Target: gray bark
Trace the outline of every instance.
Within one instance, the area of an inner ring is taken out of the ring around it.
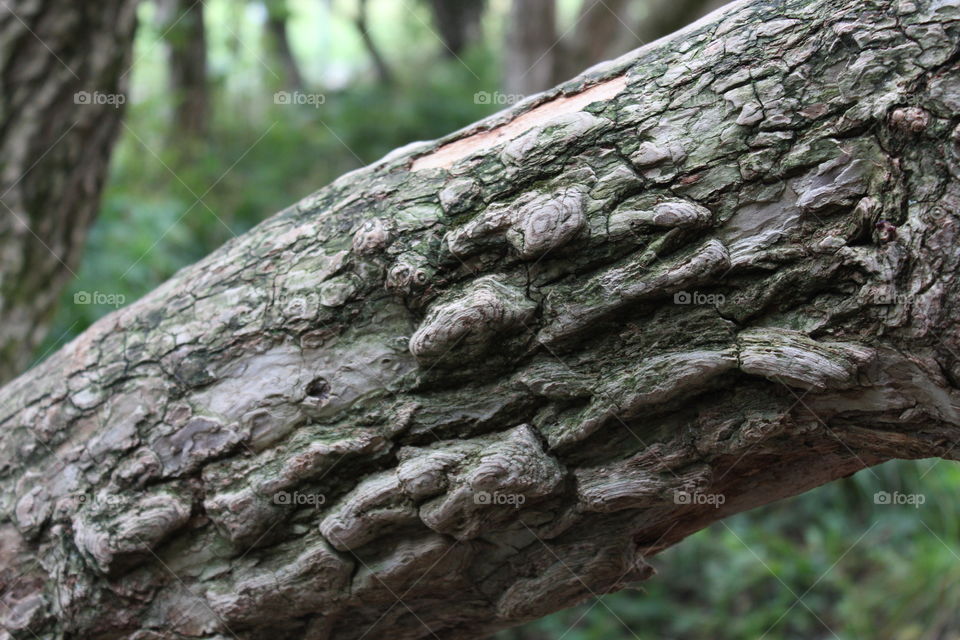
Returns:
[[[77,267],[87,231],[95,216],[111,150],[120,125],[134,30],[136,0],[107,0],[95,3],[54,0],[37,1],[7,0],[0,5],[0,131],[0,382],[8,381],[27,368],[48,330],[58,299]]]
[[[650,557],[722,517],[801,492],[891,458],[957,457],[960,366],[958,233],[960,229],[960,5],[942,0],[764,0],[737,4],[669,39],[587,72],[558,88],[438,142],[415,144],[338,180],[230,243],[135,304],[107,317],[32,372],[0,390],[0,430],[4,628],[14,638],[252,639],[477,638],[651,576]]]

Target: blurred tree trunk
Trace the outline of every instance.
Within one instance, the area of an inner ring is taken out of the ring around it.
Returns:
[[[34,1],[6,0],[0,8],[0,102],[0,205],[0,382],[9,380],[28,366],[46,335],[59,298],[78,265],[87,232],[96,215],[112,149],[123,113],[134,30],[136,0],[106,0],[94,4],[59,0]]]
[[[393,80],[393,75],[390,68],[380,50],[369,28],[368,15],[368,4],[367,0],[358,0],[357,5],[357,13],[355,19],[355,25],[366,48],[373,64],[379,82],[386,85],[392,84]]]
[[[305,85],[303,77],[289,41],[287,26],[290,14],[287,4],[287,0],[266,0],[268,38],[272,45],[275,56],[282,66],[285,77],[286,86],[294,90],[303,90]]]
[[[444,52],[446,56],[454,58],[462,54],[466,47],[479,38],[481,22],[487,4],[486,0],[453,1],[449,0],[429,0],[434,25],[444,45]]]
[[[898,4],[896,21],[886,0],[761,0],[737,3],[719,16],[570,81],[539,98],[435,142],[412,145],[334,182],[179,273],[147,297],[105,318],[34,370],[0,389],[0,535],[4,585],[0,623],[11,637],[155,640],[301,638],[320,640],[478,638],[651,576],[650,557],[720,518],[804,491],[892,458],[960,457],[960,125],[960,13],[935,0]]]
[[[620,34],[630,35],[630,18],[628,10],[632,0],[583,0],[575,25],[566,37],[562,38],[555,50],[556,61],[553,76],[553,84],[559,82],[579,71],[599,62],[610,59],[645,43],[636,38],[630,38],[628,43]],[[676,0],[681,3],[686,0]]]
[[[644,16],[635,29],[636,37],[644,43],[648,43],[675,32],[690,23],[725,4],[729,0],[646,0]]]
[[[506,41],[504,55],[504,86],[506,93],[526,96],[545,90],[554,84],[554,76],[555,56],[553,50],[557,44],[557,25],[556,0],[513,0],[510,7],[506,32]]]
[[[631,11],[637,5],[630,0],[582,0],[575,22],[558,40],[539,36],[532,39],[529,33],[518,32],[517,37],[524,40],[519,46],[531,46],[527,55],[530,61],[539,59],[544,70],[550,68],[550,79],[545,84],[551,86],[596,63],[617,57],[631,50],[674,32],[724,4],[724,0],[645,0],[642,6],[642,19],[636,23]],[[527,0],[515,0],[515,4],[529,14],[517,20],[532,20],[539,10]],[[533,79],[528,81],[535,84],[518,91],[525,94],[541,90]],[[515,85],[523,86],[522,80]],[[528,61],[526,69],[533,63]]]
[[[208,78],[207,47],[204,2],[196,0],[165,0],[164,29],[169,55],[169,82],[174,101],[174,133],[182,146],[193,147],[202,143],[208,131],[210,118],[210,95]]]

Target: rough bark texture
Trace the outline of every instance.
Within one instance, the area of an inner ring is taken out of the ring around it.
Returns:
[[[960,201],[960,7],[955,0],[790,0],[736,5],[670,39],[594,69],[557,89],[439,142],[416,144],[344,177],[237,239],[135,304],[107,317],[34,371],[1,390],[3,627],[11,637],[160,640],[188,638],[476,638],[650,576],[647,558],[721,517],[798,493],[890,458],[956,457],[960,371],[958,232]]]
[[[6,0],[0,4],[0,138],[0,383],[11,379],[27,367],[48,329],[56,303],[77,266],[87,231],[96,213],[111,149],[120,125],[126,81],[135,24],[135,0],[106,0],[94,3],[68,0]]]

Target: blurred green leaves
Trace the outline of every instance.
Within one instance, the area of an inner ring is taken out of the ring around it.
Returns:
[[[659,574],[639,586],[643,592],[629,591],[603,596],[603,601],[616,615],[592,601],[505,634],[502,638],[585,640],[624,638],[686,640],[799,639],[943,640],[960,638],[960,547],[956,490],[960,483],[960,470],[955,463],[931,461],[894,461],[804,494],[715,524],[651,560]],[[921,506],[875,504],[875,492],[923,493],[927,501]],[[632,629],[631,633],[616,622],[618,617]]]

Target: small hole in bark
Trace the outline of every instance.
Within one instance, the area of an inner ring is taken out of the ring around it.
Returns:
[[[319,377],[309,383],[306,388],[306,395],[309,397],[317,398],[321,399],[326,397],[329,392],[330,386],[326,379]]]

